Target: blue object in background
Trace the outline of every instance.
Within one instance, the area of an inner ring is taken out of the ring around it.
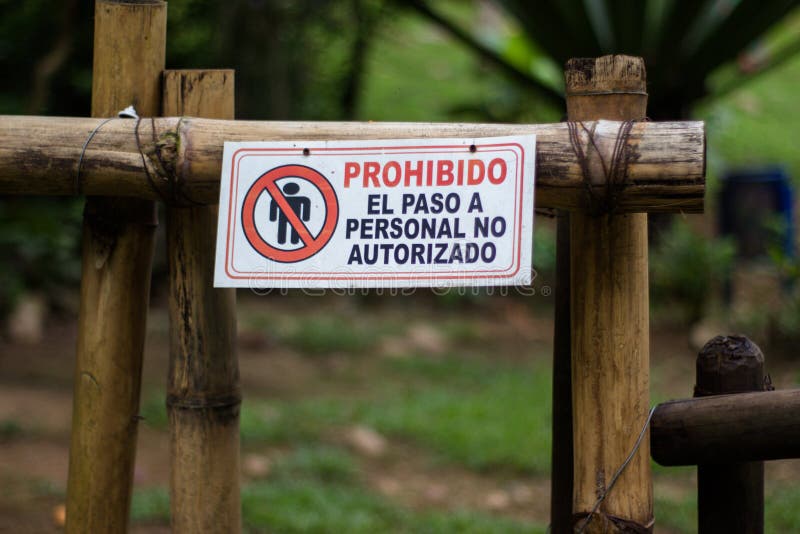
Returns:
[[[720,229],[722,234],[733,236],[737,243],[739,258],[756,258],[767,255],[768,246],[779,246],[785,256],[794,257],[795,252],[794,201],[793,189],[786,171],[780,167],[764,167],[729,172],[723,176],[720,196]]]

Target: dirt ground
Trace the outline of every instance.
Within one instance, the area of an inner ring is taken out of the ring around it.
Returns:
[[[0,340],[0,422],[15,422],[0,433],[0,532],[59,532],[58,507],[63,504],[67,475],[76,328],[74,317],[50,318],[45,338],[41,343],[23,345]],[[388,443],[388,452],[377,459],[365,455],[361,460],[369,486],[390,499],[413,508],[455,508],[478,509],[547,524],[549,509],[549,479],[541,477],[524,477],[513,474],[476,472],[456,465],[441,466],[433,472],[413,444],[393,440]],[[247,314],[265,305],[265,301],[249,294],[240,299],[240,351],[240,361],[244,398],[266,396],[290,398],[344,388],[325,379],[331,366],[346,365],[335,358],[299,358],[258,331],[247,327]],[[537,309],[521,304],[521,299],[506,299],[481,307],[467,306],[464,311],[454,308],[448,314],[469,316],[470,322],[502,339],[504,358],[514,358],[535,348],[535,352],[549,358],[552,327],[549,308]],[[670,329],[655,329],[651,337],[653,386],[665,398],[691,397],[693,382],[693,359],[684,334]],[[168,443],[166,433],[140,425],[134,486],[141,488],[169,485]],[[155,298],[150,317],[143,378],[143,396],[164,389],[168,343],[167,317],[163,298]],[[365,306],[363,313],[418,317],[421,322],[436,317],[427,299],[410,299],[397,303]],[[777,387],[793,387],[798,376],[791,362],[775,362],[770,371]],[[767,476],[782,481],[800,480],[800,469],[795,462],[770,463]],[[683,495],[693,490],[693,477],[657,482],[657,493]],[[341,306],[355,306],[346,299],[325,299],[324,304],[334,314]],[[169,532],[165,525],[135,525],[133,532]],[[387,336],[380,345],[382,351],[394,350],[403,337]],[[293,314],[301,313],[303,304],[292,298],[287,305]],[[348,395],[359,395],[358,389],[346,385]],[[370,374],[369,363],[358,372]],[[269,354],[268,366],[263,355]]]

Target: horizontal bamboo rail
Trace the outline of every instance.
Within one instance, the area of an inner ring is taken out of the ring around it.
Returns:
[[[651,422],[651,451],[653,459],[665,466],[742,462],[795,458],[800,458],[800,390],[785,390],[731,394],[672,401],[658,405]]]
[[[474,138],[478,146],[480,137],[520,134],[537,134],[537,165],[536,206],[575,210],[591,209],[592,198],[605,196],[606,173],[622,123],[611,121],[587,122],[577,128],[586,157],[589,179],[595,195],[590,195],[565,123],[530,125],[475,124],[293,122],[228,121],[193,118],[115,119],[101,125],[101,119],[0,116],[0,194],[53,195],[112,195],[157,199],[172,195],[175,187],[180,188],[180,196],[205,205],[218,202],[223,141],[290,141],[344,139],[438,138]],[[627,177],[615,196],[617,212],[702,212],[705,183],[705,128],[703,122],[635,122],[628,138]],[[591,142],[587,131],[595,131]]]

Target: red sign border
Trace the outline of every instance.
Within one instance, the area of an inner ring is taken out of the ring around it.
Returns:
[[[462,272],[457,276],[443,276],[448,273],[432,273],[428,275],[413,272],[404,277],[398,273],[349,273],[337,272],[328,274],[319,272],[256,272],[233,274],[229,270],[232,266],[228,260],[232,258],[230,247],[232,238],[231,227],[235,204],[234,183],[238,183],[238,165],[242,158],[262,153],[281,152],[285,155],[303,155],[302,148],[287,147],[265,148],[248,147],[236,150],[231,157],[231,176],[229,197],[228,228],[226,239],[226,252],[224,264],[225,271],[230,279],[249,280],[280,280],[309,281],[320,280],[343,281],[354,280],[354,276],[360,276],[360,280],[368,281],[395,280],[453,280],[476,279],[502,279],[514,277],[521,270],[522,221],[525,159],[525,150],[523,146],[515,142],[478,145],[477,152],[500,152],[501,147],[517,156],[516,175],[518,182],[518,202],[515,206],[516,216],[517,246],[515,262],[517,269],[499,274],[477,274],[485,271]],[[391,146],[370,146],[313,148],[317,152],[328,152],[330,156],[334,152],[368,151],[369,154],[391,152],[402,150],[420,150],[422,154],[431,151],[442,151],[453,152],[468,149],[468,145],[458,144],[449,145]],[[241,152],[245,153],[236,161]]]

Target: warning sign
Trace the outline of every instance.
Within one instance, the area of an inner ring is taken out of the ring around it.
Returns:
[[[270,170],[259,177],[247,191],[242,208],[242,225],[246,239],[253,248],[266,258],[280,263],[293,263],[308,259],[322,249],[330,239],[336,226],[338,215],[338,202],[333,188],[323,175],[312,168],[300,165],[284,165]],[[322,203],[315,203],[315,210],[323,215],[314,219],[322,220],[321,229],[312,234],[307,225],[311,219],[312,206],[310,197],[298,193],[302,190],[307,191],[317,190],[322,196]],[[259,201],[266,192],[269,215],[266,221],[261,221],[256,212]]]
[[[216,259],[215,287],[281,288],[524,285],[531,283],[535,141],[534,135],[491,138],[358,141],[225,143],[221,187]]]

